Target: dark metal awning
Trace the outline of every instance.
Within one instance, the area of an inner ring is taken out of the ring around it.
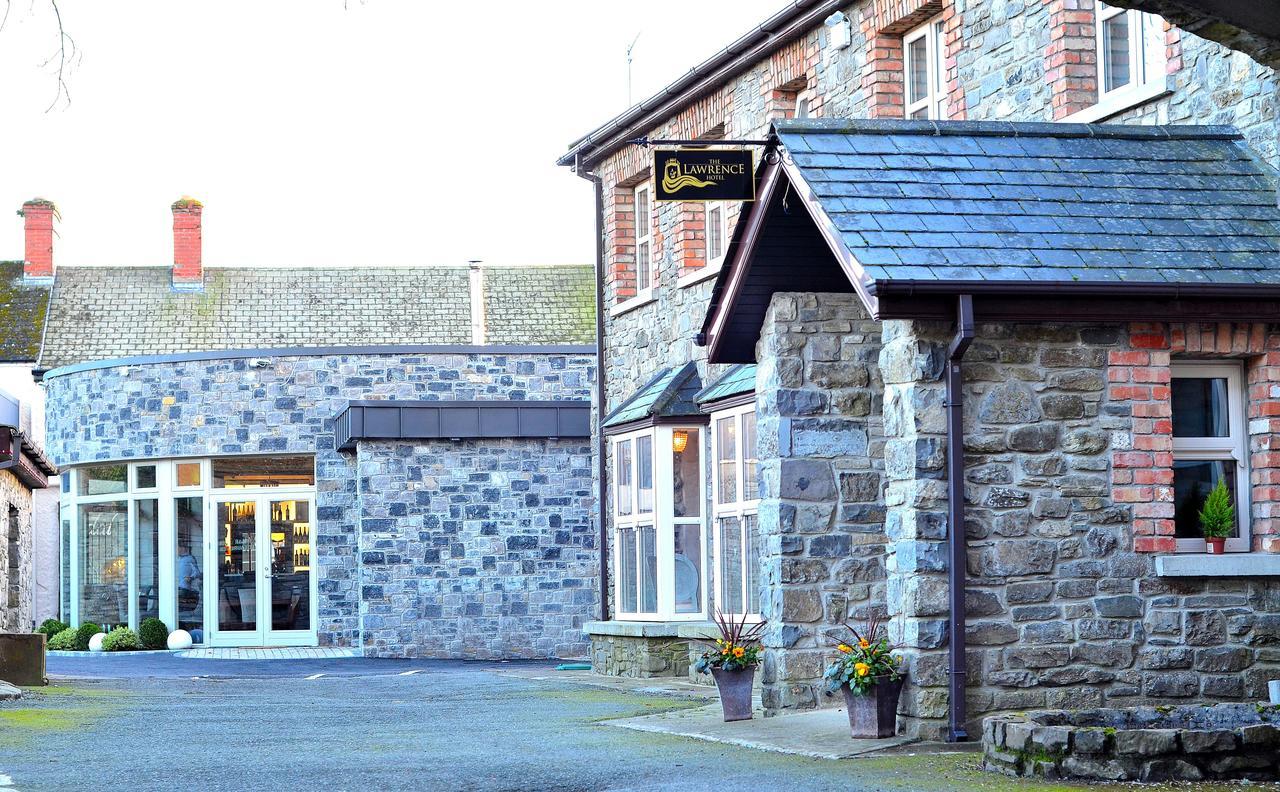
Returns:
[[[591,404],[585,400],[561,401],[496,401],[352,401],[335,419],[336,442],[340,451],[354,450],[358,441],[437,439],[455,440],[503,438],[544,439],[589,437],[591,433]]]
[[[696,364],[689,362],[680,367],[663,369],[606,417],[603,425],[607,433],[615,433],[654,422],[677,419],[705,420],[694,398],[702,387]]]

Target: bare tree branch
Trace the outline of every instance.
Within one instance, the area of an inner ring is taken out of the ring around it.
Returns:
[[[66,33],[57,0],[48,0],[54,12],[58,28],[58,50],[40,66],[44,68],[51,64],[56,58],[58,63],[57,69],[55,98],[45,112],[51,112],[58,104],[60,99],[65,99],[66,104],[70,105],[71,99],[66,79],[69,58],[74,59],[77,53],[74,40]]]

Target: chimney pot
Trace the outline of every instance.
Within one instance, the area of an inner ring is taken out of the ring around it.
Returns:
[[[172,204],[174,245],[172,277],[174,285],[199,286],[203,284],[202,253],[202,206],[201,201],[185,196]]]
[[[53,202],[42,198],[34,198],[24,203],[21,212],[24,219],[25,242],[24,259],[24,279],[45,279],[52,278],[54,274],[53,251],[54,220],[58,215],[57,209]]]

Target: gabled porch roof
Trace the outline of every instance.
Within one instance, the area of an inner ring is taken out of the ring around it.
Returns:
[[[758,199],[739,222],[702,328],[712,362],[749,362],[766,308],[775,291],[857,292],[872,318],[953,318],[956,294],[972,294],[979,319],[1014,321],[1128,319],[1208,319],[1221,314],[1232,320],[1280,321],[1280,211],[1277,207],[1275,171],[1250,151],[1236,129],[1218,126],[1141,126],[984,122],[878,121],[808,119],[775,123],[781,147],[760,166]]]

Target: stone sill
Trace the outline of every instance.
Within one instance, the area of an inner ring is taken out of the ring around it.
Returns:
[[[1165,76],[1128,90],[1118,91],[1093,105],[1057,120],[1058,123],[1096,123],[1172,93],[1168,85],[1168,80]]]
[[[706,622],[669,622],[593,621],[583,625],[583,633],[593,636],[605,636],[649,638],[704,637],[708,632],[716,629],[713,624]]]
[[[1157,576],[1165,577],[1271,577],[1280,576],[1280,555],[1260,553],[1231,553],[1220,555],[1213,555],[1197,553],[1158,556],[1155,560]]]
[[[609,308],[611,317],[617,317],[656,301],[656,296],[652,287],[640,291],[638,295],[615,305]]]
[[[718,275],[722,266],[722,262],[710,266],[706,266],[693,270],[677,280],[677,287],[682,289],[695,285]]]

